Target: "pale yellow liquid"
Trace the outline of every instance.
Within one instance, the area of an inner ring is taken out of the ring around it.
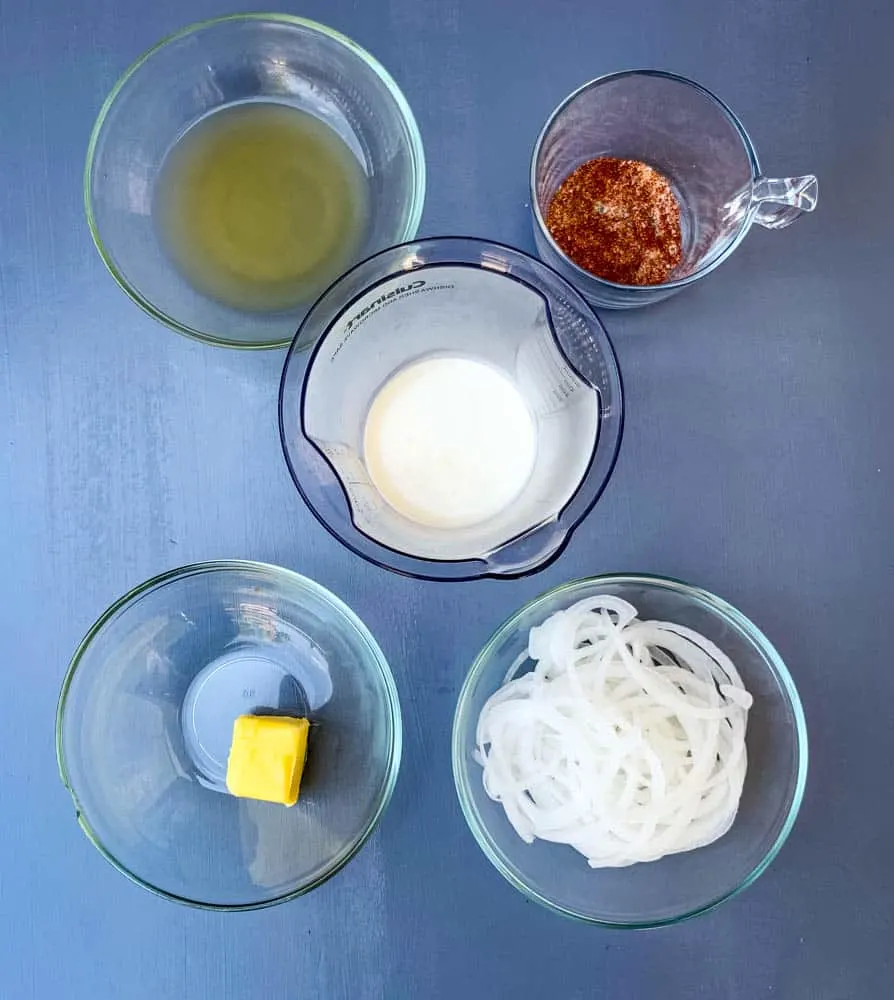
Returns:
[[[359,251],[368,220],[368,187],[362,168],[346,144],[332,129],[306,112],[276,103],[249,103],[225,108],[206,117],[190,128],[169,152],[160,171],[153,212],[162,243],[177,268],[197,291],[226,305],[247,311],[282,311],[311,300],[353,262]]]

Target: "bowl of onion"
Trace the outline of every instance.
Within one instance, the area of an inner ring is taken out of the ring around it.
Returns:
[[[481,849],[502,875],[529,898],[564,915],[601,926],[641,928],[671,924],[712,909],[754,882],[773,860],[793,827],[805,789],[808,757],[806,724],[798,693],[782,658],[758,628],[735,608],[704,590],[673,580],[640,575],[590,577],[560,586],[531,601],[499,628],[475,660],[461,691],[453,726],[452,754],[455,783],[463,813]]]

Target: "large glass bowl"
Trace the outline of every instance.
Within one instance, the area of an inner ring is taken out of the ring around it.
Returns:
[[[400,765],[401,721],[397,694],[389,667],[373,637],[348,607],[321,586],[288,570],[253,562],[226,561],[186,566],[147,581],[114,603],[88,632],[72,659],[59,700],[56,724],[56,749],[61,777],[71,794],[80,826],[95,846],[122,873],[149,890],[176,901],[215,909],[249,909],[278,903],[313,889],[347,863],[370,835],[389,800]],[[225,785],[226,758],[236,715],[278,713],[307,717],[313,723],[299,802],[290,807],[228,795]]]
[[[475,660],[461,691],[453,725],[452,753],[454,777],[463,813],[481,849],[505,878],[529,898],[564,915],[602,926],[640,928],[671,924],[713,908],[753,883],[774,859],[792,828],[804,794],[808,757],[806,724],[800,700],[789,672],[775,649],[757,627],[729,604],[703,590],[673,580],[637,575],[592,577],[562,585],[538,597],[511,617],[493,636]],[[485,701],[502,685],[508,669],[526,648],[530,629],[556,612],[597,593],[615,595],[635,605],[641,617],[683,624],[704,634],[731,657],[754,700],[747,727],[748,770],[738,814],[729,832],[709,846],[624,868],[589,869],[586,860],[571,847],[537,840],[528,846],[512,829],[500,804],[490,799],[483,789],[482,768],[473,757],[477,721]]]
[[[425,168],[422,142],[412,112],[394,80],[370,54],[341,34],[315,22],[279,14],[245,14],[195,24],[159,43],[130,67],[103,104],[90,139],[84,179],[85,208],[91,232],[105,264],[124,291],[148,313],[180,333],[217,345],[248,348],[286,347],[312,300],[296,309],[272,313],[243,312],[213,301],[193,289],[173,266],[160,243],[152,215],[154,185],[167,152],[192,124],[222,107],[253,101],[271,101],[296,107],[324,121],[347,143],[368,179],[370,216],[356,259],[415,235],[425,198]]]

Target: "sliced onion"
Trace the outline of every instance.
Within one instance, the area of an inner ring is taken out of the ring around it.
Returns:
[[[486,793],[501,804],[511,825],[524,841],[544,840],[571,845],[594,867],[620,867],[704,846],[724,835],[735,821],[747,767],[745,730],[752,699],[732,661],[716,645],[690,628],[666,622],[640,621],[632,604],[605,594],[580,601],[530,630],[527,650],[510,667],[504,683],[485,704],[478,721],[475,744]]]

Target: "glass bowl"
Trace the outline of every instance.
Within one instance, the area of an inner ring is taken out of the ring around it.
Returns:
[[[521,251],[492,242],[464,236],[420,240],[388,249],[357,265],[329,288],[308,313],[288,353],[281,382],[279,412],[282,446],[293,481],[316,518],[349,549],[376,564],[417,578],[466,581],[480,577],[519,577],[545,566],[560,554],[574,529],[593,507],[611,475],[621,440],[623,413],[621,380],[611,343],[600,321],[577,292],[550,268]],[[461,529],[423,526],[391,507],[376,488],[364,456],[364,427],[370,407],[380,388],[398,371],[422,359],[440,355],[468,357],[486,364],[515,384],[530,410],[538,441],[532,473],[512,503],[483,522]]]
[[[350,609],[321,586],[288,570],[253,562],[227,561],[185,566],[147,581],[114,603],[91,628],[74,655],[61,691],[56,720],[56,748],[61,777],[72,797],[80,826],[99,851],[124,875],[158,895],[195,906],[226,910],[258,908],[290,899],[316,887],[346,864],[368,838],[388,802],[399,770],[402,718],[389,666],[372,636]],[[309,718],[313,728],[298,803],[292,807],[231,796],[225,789],[226,760],[236,715],[277,713]]]
[[[213,301],[194,290],[171,263],[159,239],[153,216],[153,190],[166,154],[187,129],[208,114],[226,106],[261,100],[294,106],[325,122],[344,140],[360,164],[368,182],[370,215],[356,259],[416,235],[425,193],[425,163],[420,135],[411,111],[396,83],[376,60],[348,38],[318,23],[287,15],[251,14],[224,17],[191,26],[156,45],[127,70],[103,105],[91,135],[84,178],[85,207],[89,226],[100,255],[122,289],[152,316],[181,333],[212,344],[246,348],[286,347],[313,298],[297,309],[271,313],[241,311]]]
[[[526,896],[554,911],[593,924],[623,928],[643,928],[675,923],[709,910],[753,883],[774,859],[793,826],[804,792],[808,762],[807,733],[802,707],[792,679],[778,653],[756,626],[730,605],[707,592],[677,581],[641,575],[610,575],[575,581],[555,588],[526,605],[499,628],[475,660],[461,691],[453,725],[452,754],[454,777],[462,811],[481,849],[502,875]],[[586,860],[571,847],[538,840],[528,846],[512,829],[500,804],[490,799],[483,789],[482,768],[473,757],[477,721],[484,703],[502,684],[510,666],[527,647],[529,630],[557,611],[596,594],[611,594],[633,603],[642,619],[656,619],[685,625],[702,633],[731,657],[754,700],[747,726],[748,770],[737,816],[729,832],[708,846],[624,868],[589,869]]]
[[[537,253],[576,287],[596,308],[632,308],[651,304],[671,296],[716,269],[742,242],[753,222],[770,229],[781,229],[816,207],[817,177],[767,178],[761,172],[756,151],[742,123],[722,101],[704,87],[679,75],[658,71],[642,70],[612,73],[593,80],[569,95],[549,117],[534,146],[530,171],[530,200]],[[642,160],[668,177],[681,209],[683,259],[666,283],[650,285],[624,285],[602,279],[577,265],[557,245],[544,222],[551,199],[564,179],[581,164],[600,156]]]

